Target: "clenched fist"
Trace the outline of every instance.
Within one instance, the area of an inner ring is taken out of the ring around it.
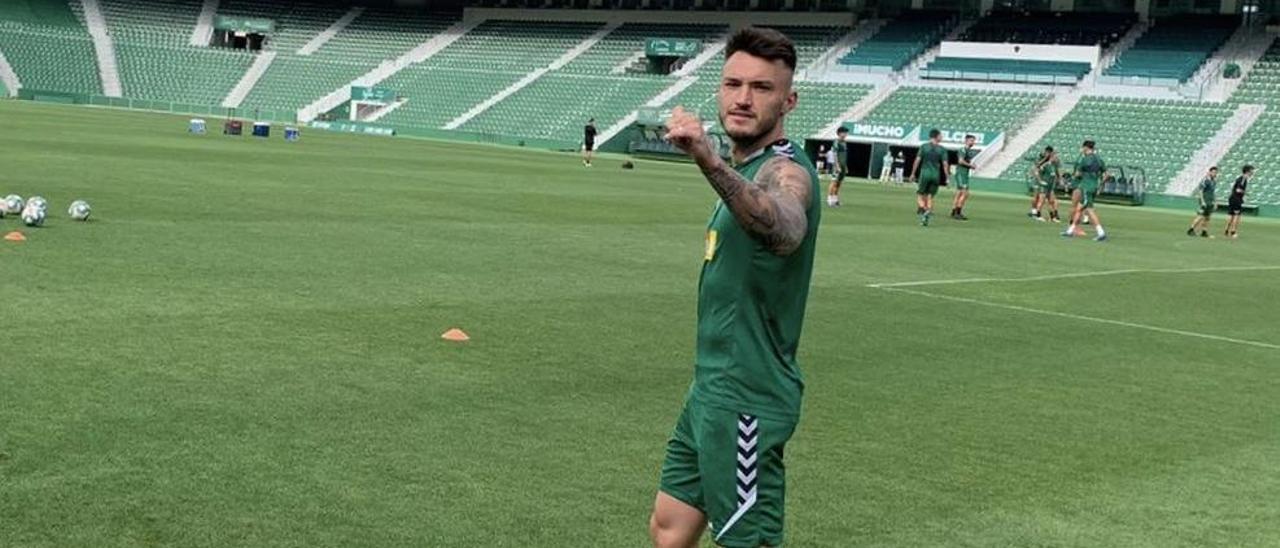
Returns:
[[[672,112],[666,123],[666,139],[679,149],[700,163],[711,160],[718,157],[715,152],[703,126],[703,122],[694,114],[687,111],[678,105]]]

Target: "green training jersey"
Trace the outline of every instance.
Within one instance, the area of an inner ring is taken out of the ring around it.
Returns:
[[[1201,193],[1201,200],[1204,205],[1211,205],[1215,203],[1216,180],[1206,177],[1200,184],[1199,189]]]
[[[921,162],[920,172],[919,174],[921,178],[936,178],[940,177],[943,162],[947,160],[947,150],[940,145],[936,145],[930,142],[925,144],[920,148],[919,155]]]
[[[834,148],[836,154],[837,164],[841,169],[843,171],[846,165],[847,151],[847,143],[843,141],[837,141]]]
[[[1084,155],[1078,160],[1076,169],[1080,175],[1081,182],[1091,186],[1097,186],[1100,182],[1106,169],[1105,163],[1099,155],[1095,154]]]
[[[960,151],[959,156],[967,162],[971,162],[978,154],[978,150],[971,147],[966,147]],[[957,173],[961,175],[969,175],[971,168],[962,163],[957,163]]]
[[[1041,184],[1049,186],[1056,186],[1056,184],[1059,172],[1057,163],[1052,161],[1047,161],[1042,164],[1039,170],[1040,182]]]
[[[809,174],[811,185],[810,202],[806,208],[807,232],[800,246],[788,256],[779,256],[741,227],[723,200],[716,204],[706,232],[704,260],[699,281],[695,376],[689,397],[738,412],[782,419],[798,419],[803,383],[796,356],[811,278],[820,213],[821,192],[817,172],[800,147],[786,140],[767,146],[734,169],[745,178],[752,181],[761,167],[773,157],[782,156],[801,165]]]

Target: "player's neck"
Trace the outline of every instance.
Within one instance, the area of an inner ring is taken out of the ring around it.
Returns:
[[[766,146],[783,139],[784,137],[781,125],[780,125],[769,132],[749,144],[744,144],[734,141],[731,151],[732,158],[735,164],[741,164]]]

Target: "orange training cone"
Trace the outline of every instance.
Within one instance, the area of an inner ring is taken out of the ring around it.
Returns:
[[[462,342],[469,341],[470,337],[463,331],[457,328],[452,328],[442,334],[441,338],[445,340],[457,342]]]
[[[13,231],[8,233],[4,236],[4,240],[17,242],[26,241],[26,236],[21,232],[17,231]]]

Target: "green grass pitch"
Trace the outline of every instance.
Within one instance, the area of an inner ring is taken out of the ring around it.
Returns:
[[[41,194],[51,200],[51,220],[20,243],[0,243],[0,547],[229,546],[643,546],[663,449],[692,374],[695,293],[706,219],[716,198],[691,166],[641,161],[629,172],[608,156],[588,170],[571,154],[308,132],[300,143],[186,134],[178,117],[0,101],[0,193]],[[1280,224],[1248,218],[1237,241],[1185,237],[1191,213],[1104,207],[1111,243],[1060,239],[1055,226],[1028,222],[1025,199],[976,194],[965,225],[942,218],[926,229],[916,225],[910,191],[853,183],[840,210],[825,209],[801,359],[808,383],[803,421],[788,448],[787,539],[790,546],[1277,546],[1280,540]],[[95,206],[91,223],[73,223],[64,210],[77,197]],[[439,340],[451,326],[471,333],[467,344]],[[11,216],[0,222],[4,232],[20,228]],[[979,282],[876,285],[965,279]]]

